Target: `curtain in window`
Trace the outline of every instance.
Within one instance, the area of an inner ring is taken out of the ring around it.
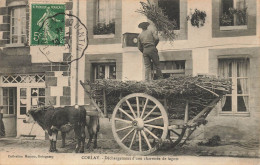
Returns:
[[[116,0],[98,0],[98,23],[101,23],[108,24],[115,21],[115,4]]]
[[[246,60],[240,60],[242,61],[238,61],[237,65],[238,73],[238,77],[241,77],[237,80],[240,81],[241,88],[242,90],[242,94],[248,94],[248,69],[249,71],[248,65],[248,61]],[[246,109],[248,109],[248,96],[243,96],[244,104],[245,102]]]
[[[231,62],[230,60],[223,60],[219,62],[218,73],[220,78],[228,78],[230,76],[231,70],[233,68],[230,68]],[[226,96],[224,96],[221,100],[221,108],[223,108],[225,104],[226,100]]]

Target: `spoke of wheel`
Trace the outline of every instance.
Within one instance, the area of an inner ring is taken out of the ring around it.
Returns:
[[[141,139],[141,135],[140,131],[138,131],[139,141],[139,150],[141,153],[142,149],[142,144]]]
[[[148,124],[144,124],[144,126],[155,128],[160,129],[162,129],[163,131],[164,127],[162,127],[154,125]]]
[[[128,100],[126,100],[126,102],[128,105],[128,106],[130,109],[135,119],[136,117],[136,115],[133,109]]]
[[[118,118],[115,118],[115,120],[120,121],[127,123],[133,123],[131,121]]]
[[[140,115],[140,110],[139,103],[139,99],[140,98],[136,97],[137,111],[137,116],[139,119]]]
[[[144,121],[157,107],[157,106],[156,104],[153,108],[143,119]]]
[[[141,132],[150,150],[152,148],[150,143],[144,131],[142,129]]]
[[[156,139],[158,140],[159,138],[153,133],[148,129],[144,127],[144,130],[147,132]]]
[[[149,99],[147,98],[144,106],[141,114],[140,118],[142,118],[146,109],[146,107],[148,103]]]
[[[121,108],[118,109],[132,120],[133,120],[135,119],[124,110]]]
[[[134,130],[134,128],[132,128],[121,140],[122,143]]]
[[[169,130],[171,131],[177,135],[178,136],[180,136],[180,134],[173,130]]]
[[[132,127],[132,125],[130,125],[125,127],[115,130],[117,131],[115,132],[118,132]]]
[[[137,131],[135,130],[129,147],[131,149],[132,146],[135,138],[136,134]]]
[[[144,121],[144,123],[148,123],[155,120],[162,119],[163,117],[164,116],[160,116],[149,120]]]

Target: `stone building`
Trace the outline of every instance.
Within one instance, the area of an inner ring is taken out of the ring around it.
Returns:
[[[148,21],[145,17],[136,12],[141,6],[138,0],[89,0],[83,1],[79,0],[59,2],[65,4],[66,10],[76,16],[86,25],[88,32],[89,44],[83,58],[66,66],[59,63],[51,63],[38,51],[40,46],[29,46],[29,23],[30,15],[28,1],[5,0],[0,9],[0,45],[1,49],[0,60],[0,71],[1,77],[0,86],[2,99],[0,103],[6,106],[5,123],[9,123],[7,129],[11,130],[9,136],[18,136],[22,132],[24,125],[22,121],[25,112],[33,105],[32,99],[37,97],[37,101],[44,97],[45,104],[51,103],[56,106],[71,105],[77,104],[81,105],[90,103],[78,81],[94,80],[105,78],[125,80],[144,80],[144,69],[142,55],[137,48],[136,38],[140,30],[137,25],[143,21]],[[158,47],[162,70],[165,77],[183,74],[190,75],[202,75],[206,74],[229,78],[233,81],[233,91],[225,97],[210,114],[208,118],[208,124],[197,131],[199,138],[209,138],[214,135],[218,135],[224,140],[246,141],[259,139],[259,117],[260,111],[259,104],[260,80],[259,73],[260,51],[259,42],[260,8],[259,1],[253,0],[151,0],[154,4],[159,5],[170,18],[176,20],[178,26],[175,30],[177,37],[173,44],[161,37]],[[79,34],[77,29],[73,28],[70,24],[66,24],[65,30],[72,33],[70,49],[58,51],[56,47],[50,51],[58,52],[56,61],[66,61],[72,55],[79,56],[77,47]],[[196,27],[191,25],[190,20],[186,21],[187,16],[191,17],[195,10],[205,11],[206,17],[204,26]],[[11,13],[16,9],[20,18],[25,20],[26,24],[18,23],[17,43],[12,43],[14,34],[12,20],[17,18]],[[230,14],[230,7],[239,14]],[[100,122],[109,123],[108,117]],[[27,99],[26,105],[22,103],[22,99]],[[36,95],[32,92],[36,90],[40,91]],[[109,133],[109,129],[104,129],[105,132]],[[108,123],[104,127],[110,128]],[[36,0],[29,3],[37,3]],[[26,91],[26,95],[20,95]],[[103,133],[107,137],[112,137]]]

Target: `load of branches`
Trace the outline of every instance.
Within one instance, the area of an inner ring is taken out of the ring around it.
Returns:
[[[161,33],[162,37],[171,41],[172,41],[176,38],[176,34],[174,33],[174,29],[176,29],[177,25],[176,21],[172,21],[166,16],[161,8],[147,0],[147,3],[143,2],[140,2],[142,7],[142,8],[137,10],[136,12],[137,12],[144,15],[150,20],[153,22],[157,29]]]
[[[108,79],[98,80],[94,82],[89,82],[85,83],[90,90],[88,91],[92,98],[94,99],[102,105],[104,97],[104,95],[106,96],[107,108],[108,113],[112,113],[114,108],[121,98],[129,94],[134,93],[145,93],[150,95],[154,97],[159,100],[166,100],[167,104],[167,108],[169,113],[169,118],[183,118],[185,106],[187,101],[189,101],[189,114],[191,118],[200,112],[200,111],[208,105],[216,98],[220,98],[231,90],[231,82],[225,79],[220,79],[212,77],[202,77],[198,76],[194,77],[190,76],[180,76],[178,77],[171,77],[166,79],[154,80],[148,82],[146,81],[124,81],[114,80]]]

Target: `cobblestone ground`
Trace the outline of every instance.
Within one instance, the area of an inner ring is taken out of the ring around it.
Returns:
[[[219,146],[212,147],[202,146],[198,146],[196,142],[190,141],[182,147],[171,148],[167,148],[167,144],[163,146],[157,151],[150,155],[161,155],[184,156],[182,155],[189,156],[216,156],[235,157],[260,158],[259,146],[255,146],[247,147],[235,144],[223,144]],[[11,153],[18,151],[20,152],[35,153],[49,153],[48,149],[49,149],[49,140],[38,140],[11,138],[0,138],[0,152]],[[104,154],[114,154],[127,155],[127,153],[120,148],[114,140],[104,140],[100,139],[98,142],[98,148],[93,150],[93,145],[88,149],[85,150],[85,153]],[[66,140],[66,148],[60,148],[61,144],[61,139],[57,143],[58,153],[72,153],[76,145],[76,142],[72,140]]]

